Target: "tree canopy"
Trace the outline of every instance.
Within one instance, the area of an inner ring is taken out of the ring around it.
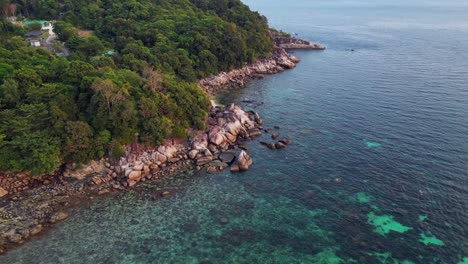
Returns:
[[[209,105],[208,97],[195,85],[197,79],[242,66],[260,57],[268,56],[273,46],[265,19],[237,0],[103,0],[97,1],[71,0],[1,0],[0,7],[15,5],[15,14],[34,19],[45,19],[56,20],[54,31],[70,51],[70,57],[56,57],[45,49],[28,47],[23,35],[29,29],[10,23],[6,18],[6,12],[2,13],[0,40],[0,170],[19,171],[30,171],[35,175],[52,171],[65,162],[84,162],[107,155],[117,157],[122,154],[123,146],[135,141],[148,145],[159,145],[165,137],[186,137],[187,128],[203,129]]]

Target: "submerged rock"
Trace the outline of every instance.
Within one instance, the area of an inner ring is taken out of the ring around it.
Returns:
[[[289,145],[292,144],[292,141],[288,139],[284,139],[277,141],[285,145]]]
[[[286,145],[281,142],[277,142],[276,144],[275,142],[275,148],[278,149],[282,149],[286,147]]]
[[[232,164],[234,165],[231,165],[230,170],[232,172],[239,172],[240,170],[240,166],[236,164]]]

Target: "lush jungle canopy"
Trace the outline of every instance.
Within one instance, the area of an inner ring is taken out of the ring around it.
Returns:
[[[195,80],[243,65],[259,57],[268,56],[273,44],[270,38],[266,20],[237,0],[103,0],[99,1],[79,0],[0,0],[1,22],[0,31],[0,170],[19,171],[31,171],[35,175],[52,171],[65,162],[84,162],[107,155],[118,157],[123,153],[125,145],[135,141],[148,145],[155,145],[169,137],[186,137],[188,128],[204,129],[209,102],[207,96],[196,87]],[[69,52],[68,56],[56,56],[46,49],[30,47],[22,35],[38,25],[26,27],[18,23],[14,24],[9,21],[13,15],[20,19],[55,20],[55,31]]]

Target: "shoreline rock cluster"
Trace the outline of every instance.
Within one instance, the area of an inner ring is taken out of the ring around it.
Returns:
[[[208,119],[209,129],[205,131],[201,131],[186,144],[169,146],[161,146],[156,149],[140,152],[138,156],[127,158],[121,158],[118,165],[114,168],[112,174],[123,187],[131,187],[141,181],[149,180],[154,176],[163,168],[179,162],[191,163],[195,166],[196,170],[200,170],[204,169],[208,173],[220,172],[231,165],[231,172],[246,171],[252,163],[252,160],[246,152],[245,140],[250,140],[254,137],[261,135],[262,125],[262,121],[258,113],[251,111],[246,112],[236,105],[232,104],[224,109],[217,106],[211,108],[210,115]]]
[[[8,194],[0,199],[0,253],[17,246],[34,236],[39,234],[47,227],[68,217],[68,210],[87,201],[92,197],[130,188],[141,182],[152,180],[156,181],[182,171],[193,168],[211,173],[218,172],[229,167],[232,172],[245,171],[252,165],[253,161],[246,151],[245,141],[262,134],[262,121],[259,115],[253,111],[244,111],[239,106],[232,104],[224,109],[220,107],[212,107],[208,120],[209,128],[204,131],[200,131],[192,139],[177,143],[164,145],[157,148],[140,151],[133,151],[130,147],[125,157],[113,162],[107,158],[97,161],[93,161],[78,170],[71,165],[66,166],[61,174],[50,180],[49,176],[43,181],[50,181],[50,183]],[[163,197],[171,194],[166,191],[159,195]],[[16,179],[21,179],[26,176],[20,174]],[[32,180],[29,184],[40,180]]]

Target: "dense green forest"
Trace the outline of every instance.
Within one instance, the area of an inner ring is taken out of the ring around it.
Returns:
[[[70,0],[0,0],[1,15],[0,36],[0,170],[16,171],[31,171],[33,175],[52,171],[65,162],[83,163],[106,155],[117,157],[123,154],[124,146],[135,141],[147,145],[159,145],[165,137],[186,137],[188,128],[204,129],[209,103],[208,97],[195,85],[197,79],[252,62],[256,58],[269,55],[273,46],[265,19],[237,0],[104,0],[100,1]],[[22,35],[32,29],[8,21],[13,10],[17,18],[56,20],[54,31],[71,52],[69,56],[63,57],[55,56],[45,49],[29,47]]]

